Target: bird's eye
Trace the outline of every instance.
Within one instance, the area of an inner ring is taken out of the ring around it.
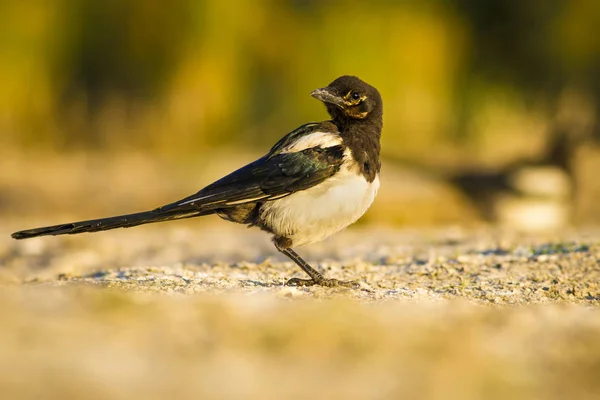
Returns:
[[[360,99],[361,96],[359,92],[355,91],[354,90],[351,94],[352,99],[356,100]]]

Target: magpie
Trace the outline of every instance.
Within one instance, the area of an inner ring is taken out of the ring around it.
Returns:
[[[99,219],[69,223],[20,231],[11,234],[16,240],[48,235],[75,234],[131,227],[143,224],[215,214],[226,220],[259,228],[271,234],[276,248],[296,263],[311,278],[307,279],[292,278],[285,283],[291,286],[359,287],[358,282],[327,279],[298,255],[293,248],[322,240],[342,230],[359,219],[371,205],[379,188],[380,156],[380,144],[383,110],[382,99],[377,89],[354,76],[341,76],[325,87],[312,91],[311,96],[323,102],[330,116],[330,120],[302,125],[279,140],[266,155],[207,186],[195,194],[150,211]]]

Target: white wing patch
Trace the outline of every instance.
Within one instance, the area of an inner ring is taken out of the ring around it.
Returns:
[[[310,148],[318,147],[323,148],[336,146],[342,144],[342,138],[337,134],[329,132],[316,132],[303,136],[294,142],[283,148],[280,152],[283,153],[292,153],[301,151]]]

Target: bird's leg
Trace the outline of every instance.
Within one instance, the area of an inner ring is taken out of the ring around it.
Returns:
[[[344,281],[333,279],[327,279],[320,273],[312,267],[294,251],[289,247],[282,247],[276,241],[275,243],[278,250],[284,254],[297,264],[301,269],[309,275],[311,279],[306,279],[292,278],[286,282],[286,286],[309,286],[318,285],[328,287],[340,287],[359,288],[360,286],[357,282],[349,281]]]

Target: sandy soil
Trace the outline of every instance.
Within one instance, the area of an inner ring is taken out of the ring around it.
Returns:
[[[264,233],[208,219],[200,222],[179,222],[94,234],[14,242],[7,236],[12,230],[31,226],[31,221],[9,220],[0,230],[0,390],[10,398],[88,398],[92,399],[161,398],[457,398],[598,398],[600,387],[600,229],[571,230],[556,234],[526,235],[492,229],[400,230],[382,227],[364,227],[346,231],[325,242],[297,250],[329,277],[360,280],[361,289],[290,288],[282,285],[290,276],[303,277],[300,270],[275,251]]]

